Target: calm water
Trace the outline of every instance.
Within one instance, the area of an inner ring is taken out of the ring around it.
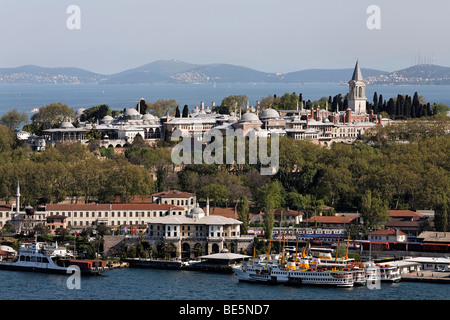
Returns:
[[[321,84],[219,84],[215,86],[208,84],[190,85],[186,84],[182,85],[46,85],[0,85],[0,115],[14,108],[31,115],[31,109],[40,107],[55,102],[64,103],[75,109],[86,108],[101,104],[107,104],[113,109],[121,110],[125,108],[135,107],[139,99],[143,98],[151,102],[161,99],[175,99],[180,106],[188,105],[191,109],[202,101],[210,107],[214,100],[216,105],[220,105],[222,99],[230,95],[247,95],[250,105],[256,105],[256,101],[273,94],[280,96],[287,92],[302,93],[304,100],[317,100],[324,96],[333,96],[339,94],[345,95],[348,91],[348,85]],[[384,99],[395,97],[399,94],[407,94],[411,96],[416,92],[424,97],[427,102],[434,103],[442,103],[450,105],[450,86],[395,86],[377,87],[368,85],[366,89],[367,100],[372,101],[374,92],[383,95]]]
[[[396,284],[381,284],[381,289],[371,290],[365,287],[341,288],[305,286],[301,287],[240,283],[233,274],[219,274],[190,271],[143,269],[126,268],[112,270],[99,277],[81,277],[81,289],[68,289],[66,285],[69,275],[53,275],[12,271],[0,271],[0,300],[148,300],[446,300],[450,299],[450,285],[438,284],[403,282]]]

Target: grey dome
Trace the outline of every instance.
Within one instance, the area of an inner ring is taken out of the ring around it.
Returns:
[[[258,116],[255,114],[250,112],[246,112],[241,118],[241,122],[260,122]]]
[[[65,121],[61,123],[60,128],[65,129],[74,128],[73,124],[69,122]]]
[[[269,108],[262,111],[259,117],[262,120],[273,119],[277,119],[280,117],[279,113],[275,109]]]

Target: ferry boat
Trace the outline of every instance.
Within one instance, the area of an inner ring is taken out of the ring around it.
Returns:
[[[237,267],[233,269],[239,281],[246,282],[266,283],[277,284],[302,285],[317,285],[343,287],[352,287],[354,283],[353,274],[351,271],[337,270],[331,270],[321,271],[313,268],[298,270],[293,266],[287,267],[280,267],[277,265],[267,266],[263,265],[251,266],[244,264],[240,267]]]
[[[82,275],[98,275],[110,269],[106,265],[106,261],[94,260],[76,260],[65,252],[57,248],[52,248],[43,243],[36,242],[23,244],[20,248],[18,255],[10,259],[0,260],[0,270],[25,271],[49,273],[64,274],[72,273],[69,269],[70,266],[78,266]]]
[[[399,269],[397,266],[393,266],[388,264],[385,265],[377,264],[378,269],[379,267],[380,280],[383,282],[387,282],[396,283],[401,281],[401,278]]]

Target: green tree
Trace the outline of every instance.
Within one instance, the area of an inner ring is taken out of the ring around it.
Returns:
[[[182,112],[182,117],[185,118],[189,117],[189,110],[188,105],[184,105]]]
[[[14,109],[9,111],[5,114],[1,116],[0,120],[0,124],[3,125],[7,126],[9,129],[14,130],[18,128],[21,123],[27,123],[29,120],[28,116],[26,113],[20,112],[16,109]]]
[[[436,201],[435,202],[434,206],[435,214],[435,221],[434,219],[435,227],[436,231],[445,232],[446,232],[450,229],[448,229],[449,223],[449,210],[450,204],[448,199],[445,193],[444,192],[438,196]]]
[[[214,183],[213,184],[207,185],[200,189],[199,193],[199,197],[207,199],[205,198],[209,197],[211,199],[210,200],[214,202],[214,205],[213,212],[218,203],[225,202],[228,196],[228,192],[226,187],[222,185]]]
[[[267,198],[266,200],[264,212],[264,236],[266,239],[270,239],[272,235],[272,233],[274,222],[274,202],[272,198]]]
[[[239,212],[239,219],[242,223],[241,228],[240,226],[241,234],[247,234],[248,230],[249,212],[249,206],[247,197],[243,196],[241,199],[238,212]]]
[[[38,131],[47,129],[57,127],[64,121],[68,121],[76,119],[74,110],[70,108],[66,105],[61,103],[51,103],[51,104],[41,107],[38,112],[34,114],[31,118],[32,122],[37,126]],[[33,132],[37,134],[39,132]]]
[[[373,197],[371,191],[367,190],[363,196],[361,202],[361,216],[363,219],[364,225],[368,231],[369,230],[378,229],[384,226],[387,221],[389,221],[389,211],[387,205],[379,198]]]
[[[160,99],[155,102],[146,102],[147,106],[147,113],[150,113],[159,118],[167,115],[167,114],[171,115],[170,114],[174,115],[176,108],[180,106],[179,105],[174,99],[164,100],[166,99]]]
[[[235,111],[235,107],[236,109],[236,113],[239,113],[239,109],[241,108],[245,108],[248,102],[248,99],[246,95],[231,95],[224,98],[221,103],[221,108],[224,108],[229,111],[226,113],[230,114],[230,113]]]
[[[110,115],[111,117],[112,113],[109,106],[105,104],[101,104],[103,105],[99,105],[91,107],[85,110],[81,116],[80,117],[80,121],[85,122],[95,123],[98,121],[102,120],[105,116]]]

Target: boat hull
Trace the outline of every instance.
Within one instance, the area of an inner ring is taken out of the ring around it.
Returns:
[[[13,271],[30,272],[34,272],[50,274],[72,274],[73,272],[67,268],[63,267],[59,268],[45,268],[34,266],[26,266],[18,265],[14,264],[0,263],[0,270]],[[98,269],[92,270],[86,270],[80,269],[81,275],[88,276],[95,276],[100,275],[104,272],[108,270],[107,268],[102,270]]]

